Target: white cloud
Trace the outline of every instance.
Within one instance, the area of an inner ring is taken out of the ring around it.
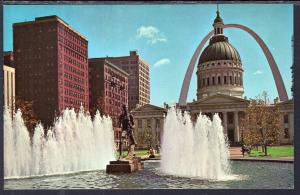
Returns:
[[[256,75],[262,74],[264,73],[260,70],[255,71],[253,74]]]
[[[159,67],[170,63],[170,59],[166,58],[165,58],[158,60],[154,65],[154,67]]]
[[[165,36],[161,33],[159,29],[153,26],[142,26],[137,29],[137,38],[139,39],[144,38],[148,40],[148,43],[153,44],[155,44],[159,42],[166,42],[167,40]]]

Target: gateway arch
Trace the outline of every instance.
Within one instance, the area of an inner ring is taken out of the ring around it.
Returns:
[[[287,101],[288,97],[285,86],[283,82],[282,77],[280,73],[277,65],[275,61],[273,56],[267,46],[264,42],[254,31],[247,27],[243,25],[237,24],[225,24],[224,23],[223,28],[238,28],[245,31],[251,35],[256,41],[262,49],[270,67],[274,78],[278,94],[280,101]],[[186,106],[187,100],[187,96],[191,79],[195,66],[196,63],[201,51],[203,48],[206,42],[213,36],[214,32],[214,30],[212,30],[205,36],[198,46],[192,57],[186,72],[183,83],[181,89],[179,100],[179,106]]]

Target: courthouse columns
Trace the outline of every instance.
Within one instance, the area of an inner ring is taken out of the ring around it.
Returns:
[[[235,142],[239,142],[240,141],[240,137],[239,132],[240,134],[239,129],[239,122],[238,115],[238,111],[235,111],[234,114],[234,123],[235,127],[234,134],[234,140]]]
[[[222,112],[223,118],[223,122],[224,132],[227,136],[228,129],[227,128],[227,112]]]

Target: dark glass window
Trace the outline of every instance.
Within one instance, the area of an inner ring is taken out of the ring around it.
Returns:
[[[287,113],[285,116],[284,114],[284,123],[288,123],[289,122]]]
[[[224,76],[224,84],[227,84],[227,76]]]
[[[207,86],[209,86],[210,85],[209,80],[209,78],[207,78]]]
[[[221,79],[219,75],[218,78],[218,84],[221,84]]]
[[[212,85],[215,85],[215,77],[212,77]]]

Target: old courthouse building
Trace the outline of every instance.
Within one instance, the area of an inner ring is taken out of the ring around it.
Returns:
[[[122,105],[128,106],[128,78],[129,74],[112,63],[105,59],[97,58],[92,58],[88,60],[89,66],[89,89],[90,111],[93,113],[97,109],[104,114],[109,115],[112,119],[115,132],[115,136],[116,142],[119,138],[118,130],[118,118],[122,110]]]
[[[130,55],[128,56],[114,57],[107,57],[105,58],[122,69],[126,71],[129,75],[128,84],[128,106],[129,110],[131,110],[139,106],[142,106],[150,103],[150,85],[149,68],[149,64],[138,55],[136,51],[130,51]]]
[[[86,111],[89,109],[88,84],[88,42],[86,38],[76,31],[68,24],[57,16],[36,17],[34,21],[15,23],[13,26],[13,41],[14,59],[16,71],[16,95],[23,99],[34,101],[34,110],[38,117],[44,124],[51,125],[55,116],[68,107],[78,109],[82,103]]]
[[[203,51],[200,56],[197,69],[197,100],[187,104],[187,109],[195,119],[200,112],[209,116],[215,113],[218,113],[222,120],[224,132],[227,136],[230,143],[232,144],[239,143],[241,140],[240,123],[245,111],[249,107],[250,101],[243,98],[244,89],[243,86],[243,70],[242,61],[238,52],[229,42],[228,38],[223,33],[223,21],[217,10],[217,16],[214,21],[213,25],[214,29],[214,34],[210,40],[208,46]],[[294,130],[293,125],[293,100],[292,100],[269,106],[279,106],[279,110],[282,114],[281,120],[283,135],[280,139],[280,143],[292,143]]]

